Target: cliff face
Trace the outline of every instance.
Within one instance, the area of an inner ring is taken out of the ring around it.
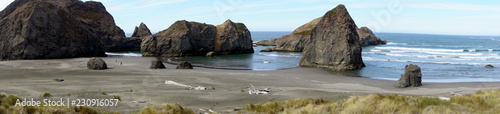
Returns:
[[[235,23],[229,20],[224,23],[224,24],[216,26],[195,22],[189,22],[184,20],[182,21],[177,21],[167,29],[154,35],[149,36],[144,38],[141,47],[142,56],[179,56],[206,55],[208,52],[213,51],[218,54],[252,53],[253,51],[251,36],[248,30],[243,24]]]
[[[315,27],[311,32],[311,37],[306,40],[305,46],[302,57],[300,61],[299,65],[305,67],[316,67],[325,68],[329,70],[335,71],[339,71],[352,70],[361,68],[365,67],[361,57],[361,47],[359,43],[359,37],[357,33],[357,28],[354,21],[350,16],[346,9],[344,5],[339,5],[333,9],[328,12],[323,16]]]
[[[75,57],[100,56],[105,56],[101,39],[104,38],[123,38],[124,34],[123,30],[116,26],[112,17],[106,10],[102,4],[98,2],[82,2],[78,0],[16,0],[0,12],[0,41],[0,51],[1,49],[0,58],[2,60],[31,59],[49,59]]]

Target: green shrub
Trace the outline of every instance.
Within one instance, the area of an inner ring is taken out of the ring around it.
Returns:
[[[47,98],[52,96],[49,92],[45,92],[42,96],[42,97]]]
[[[119,99],[117,100],[122,101],[121,97],[116,95],[115,96],[114,94],[113,99]]]

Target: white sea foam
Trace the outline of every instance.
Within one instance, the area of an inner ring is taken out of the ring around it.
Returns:
[[[259,55],[267,56],[276,57],[285,57],[296,58],[300,58],[301,56],[302,55],[293,53],[283,54],[269,54],[259,53]]]
[[[395,50],[403,50],[410,51],[427,52],[462,52],[465,50],[461,49],[439,49],[423,48],[415,48],[399,47],[374,47],[377,49]]]
[[[383,61],[398,62],[402,62],[406,63],[409,62],[418,63],[422,63],[439,64],[446,64],[463,65],[484,65],[488,64],[495,65],[500,65],[500,63],[485,63],[469,62],[459,62],[443,61],[438,62],[434,61],[424,61],[410,60],[394,59],[380,59],[369,57],[363,57],[362,59],[365,61]]]
[[[139,53],[134,53],[130,52],[126,53],[121,53],[109,52],[105,52],[106,55],[111,56],[120,56],[135,57],[140,57],[143,55]]]
[[[408,45],[405,43],[399,43],[389,42],[385,45]]]

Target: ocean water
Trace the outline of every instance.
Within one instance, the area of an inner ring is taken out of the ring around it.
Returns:
[[[362,54],[363,60],[367,67],[354,71],[350,71],[351,73],[367,77],[375,78],[379,79],[396,80],[400,79],[400,74],[404,73],[404,67],[408,64],[415,64],[422,68],[423,81],[428,82],[483,82],[500,81],[500,49],[500,38],[492,36],[464,36],[442,35],[412,34],[384,33],[376,33],[377,36],[388,41],[387,45],[364,47]],[[484,66],[489,64],[499,67],[493,68],[485,68]]]
[[[405,65],[412,64],[418,65],[422,68],[423,82],[495,82],[500,81],[500,38],[492,36],[464,36],[442,35],[414,34],[390,33],[375,33],[379,38],[389,41],[387,45],[374,46],[364,47],[362,54],[363,60],[366,65],[363,69],[345,72],[354,75],[372,78],[388,80],[398,80],[403,72]],[[270,46],[260,46],[254,47],[255,53],[249,54],[220,55],[213,57],[198,56],[184,57],[170,57],[169,60],[174,61],[187,61],[195,65],[216,68],[251,70],[274,70],[299,67],[298,64],[302,55],[302,52],[258,52],[261,50]],[[254,42],[278,38],[292,32],[252,32],[252,38]],[[108,56],[140,57],[140,52],[107,52]],[[495,68],[484,68],[488,64],[495,66]]]

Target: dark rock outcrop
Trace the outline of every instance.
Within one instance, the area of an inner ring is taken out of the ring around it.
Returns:
[[[399,88],[403,88],[411,86],[413,87],[417,87],[422,85],[421,82],[422,73],[421,72],[421,68],[416,65],[410,64],[405,66],[405,70],[404,74],[402,74],[400,79],[394,84],[394,87]]]
[[[179,62],[176,68],[177,69],[193,69],[193,66],[189,63],[185,61],[180,61],[182,62]]]
[[[100,58],[96,58],[92,57],[92,59],[91,57],[87,63],[87,67],[88,69],[97,70],[102,70],[107,69],[107,65],[104,60],[103,60]]]
[[[104,50],[104,51],[109,52],[129,51],[139,51],[141,47],[140,46],[142,41],[140,38],[136,37],[133,37],[129,38],[102,38],[101,40],[103,44]]]
[[[369,28],[365,27],[362,27],[358,29],[357,30],[360,40],[360,45],[364,47],[366,46],[375,45],[384,45],[388,42],[384,40],[383,41],[378,37],[373,34],[373,33]]]
[[[495,67],[489,64],[484,67],[486,68],[492,68]]]
[[[316,67],[325,68],[332,71],[341,71],[352,70],[361,68],[365,67],[361,57],[361,47],[359,44],[359,37],[357,34],[357,28],[354,21],[350,16],[345,6],[341,4],[336,7],[328,12],[320,19],[318,23],[315,27],[311,32],[311,37],[308,39],[306,39],[305,47],[299,65],[305,67]]]
[[[276,46],[276,40],[278,39],[272,39],[270,40],[265,40],[259,41],[253,44],[264,46]]]
[[[234,23],[228,19],[223,25],[214,26],[212,25],[182,20],[176,22],[167,29],[158,33],[157,34],[145,37],[141,45],[141,51],[143,56],[191,56],[205,56],[209,52],[213,51],[217,54],[230,54],[249,53],[253,53],[253,47],[250,32],[243,23]]]
[[[139,27],[135,27],[135,29],[132,36],[130,37],[142,37],[152,35],[152,34],[148,27],[143,23],[141,23]]]
[[[6,60],[29,59],[48,59],[76,57],[105,56],[101,38],[123,38],[124,34],[123,30],[116,26],[112,17],[101,3],[92,1],[84,2],[77,0],[16,0],[0,12],[0,46],[0,60]]]
[[[261,52],[272,52],[274,50],[270,48],[266,48],[260,51]]]
[[[294,30],[291,34],[283,36],[282,37],[277,39],[276,43],[276,47],[272,49],[276,51],[284,51],[299,52],[303,51],[304,47],[304,44],[308,41],[304,41],[310,38],[312,33],[313,28],[315,28],[321,18],[317,18],[305,24]]]
[[[151,64],[150,69],[165,69],[166,68],[162,62],[161,60],[157,59],[156,59],[151,62],[152,66]]]

